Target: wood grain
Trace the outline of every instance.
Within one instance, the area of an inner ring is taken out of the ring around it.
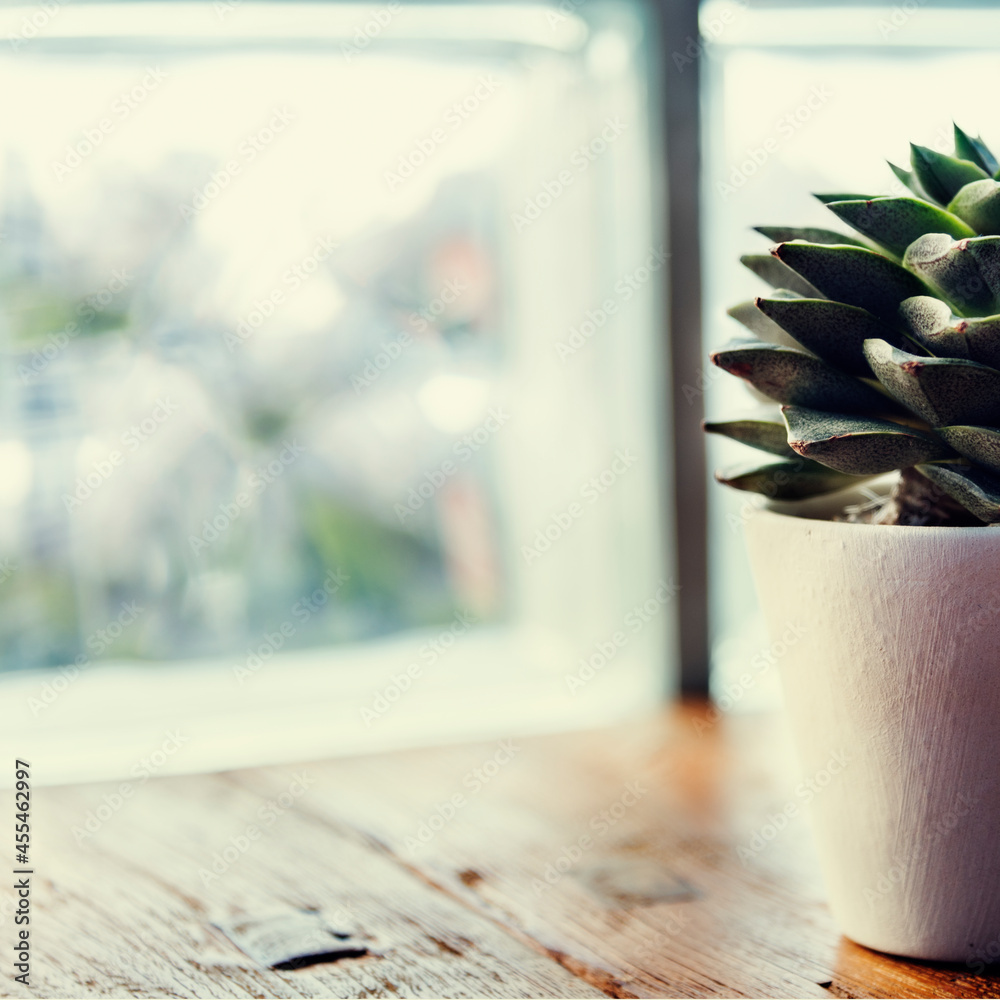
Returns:
[[[365,757],[208,776],[152,779],[140,787],[91,836],[79,836],[88,813],[114,795],[114,784],[40,789],[34,802],[35,874],[32,988],[10,981],[5,960],[0,995],[18,997],[595,997],[984,997],[997,995],[1000,978],[972,970],[900,961],[853,945],[840,937],[829,918],[804,815],[795,815],[775,839],[749,860],[736,854],[773,813],[795,797],[786,732],[770,715],[720,720],[705,706],[688,706],[615,730]],[[216,927],[305,912],[322,914],[323,923],[365,944],[367,955],[277,972],[246,954]],[[7,955],[14,926],[8,916],[0,924],[0,946]],[[12,800],[0,795],[0,817],[11,817]],[[0,907],[11,897],[4,878]],[[0,864],[10,863],[3,837]]]

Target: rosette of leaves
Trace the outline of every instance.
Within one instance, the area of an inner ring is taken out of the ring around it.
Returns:
[[[750,331],[710,356],[714,364],[749,383],[758,394],[780,405],[780,416],[708,423],[705,428],[767,453],[767,459],[716,475],[722,483],[786,501],[829,493],[899,469],[901,475],[880,521],[892,523],[970,525],[1000,522],[1000,164],[980,138],[971,138],[956,126],[954,156],[913,145],[910,170],[889,165],[911,193],[896,197],[843,193],[816,195],[856,236],[825,229],[763,226],[756,230],[775,243],[768,254],[746,256],[741,260],[773,289],[728,311]]]

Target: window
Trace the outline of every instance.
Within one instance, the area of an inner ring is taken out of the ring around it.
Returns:
[[[50,782],[118,774],[178,726],[191,737],[170,768],[220,767],[607,721],[656,702],[668,668],[676,588],[661,535],[657,368],[666,247],[659,231],[646,26],[639,6],[350,5],[218,1],[7,8],[0,90],[11,96],[0,156],[0,380],[0,686],[16,752],[41,757]]]

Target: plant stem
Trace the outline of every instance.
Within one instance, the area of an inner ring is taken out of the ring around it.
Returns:
[[[903,470],[890,496],[885,517],[879,518],[879,523],[918,526],[975,526],[983,523],[950,497],[939,487],[935,485],[911,467]]]

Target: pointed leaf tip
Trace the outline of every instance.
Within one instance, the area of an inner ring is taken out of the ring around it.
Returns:
[[[901,339],[892,326],[881,321],[865,310],[855,306],[823,299],[759,297],[755,300],[757,310],[805,348],[845,372],[860,377],[872,378],[872,373],[863,352],[863,346],[866,339],[881,338],[901,346]]]
[[[768,254],[753,254],[743,255],[740,259],[742,264],[776,289],[785,289],[802,296],[823,298],[822,293],[797,273],[782,263],[776,256],[769,252]]]
[[[980,137],[971,137],[960,128],[957,123],[953,123],[956,156],[962,159],[969,160],[991,175],[1000,170],[1000,164],[993,154]]]
[[[867,383],[843,373],[820,359],[804,352],[761,342],[739,341],[711,355],[713,363],[748,382],[766,396],[779,402],[848,413],[892,413],[896,408],[892,400]]]
[[[949,156],[926,147],[911,143],[911,163],[913,171],[921,186],[932,199],[946,206],[965,184],[978,180],[986,179],[990,176],[973,162]]]
[[[829,493],[856,484],[859,477],[850,476],[804,458],[797,457],[793,460],[772,462],[762,465],[746,465],[716,472],[715,477],[718,482],[740,490],[758,493],[775,500],[796,500]]]
[[[742,419],[722,422],[703,422],[703,428],[706,432],[721,435],[736,441],[785,458],[796,458],[795,452],[787,445],[787,432],[784,423],[757,419]]]

